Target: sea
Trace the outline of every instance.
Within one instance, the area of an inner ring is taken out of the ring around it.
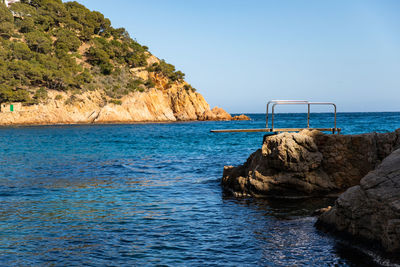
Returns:
[[[277,200],[273,199],[235,198],[224,194],[220,185],[224,165],[238,165],[246,161],[250,154],[261,147],[264,133],[210,133],[212,129],[265,128],[265,114],[247,114],[252,121],[85,125],[29,126],[0,127],[0,266],[237,266],[357,266],[390,265],[394,263],[373,253],[317,230],[314,226],[316,219],[312,214],[314,210],[334,203],[334,199]],[[337,127],[342,128],[342,134],[355,134],[371,132],[388,132],[400,128],[400,113],[392,112],[374,113],[337,113]],[[306,127],[306,114],[296,113],[276,114],[275,127]],[[333,116],[329,113],[311,113],[311,127],[333,127]]]

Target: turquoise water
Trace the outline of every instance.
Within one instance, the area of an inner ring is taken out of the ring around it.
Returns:
[[[210,133],[210,129],[237,128],[264,128],[265,118],[260,114],[249,114],[253,121],[223,122],[200,122],[161,124],[48,126],[32,127],[0,127],[0,266],[84,265],[181,265],[202,266],[206,264],[235,266],[252,265],[284,266],[291,265],[333,265],[352,266],[369,262],[371,258],[360,255],[340,241],[317,231],[313,225],[316,219],[310,215],[314,209],[330,204],[332,199],[296,201],[237,199],[224,196],[219,184],[224,165],[236,165],[244,162],[251,153],[260,147],[263,133]],[[338,126],[347,134],[375,131],[384,132],[400,128],[400,113],[339,113]],[[278,114],[276,127],[304,126],[306,114]],[[311,127],[330,127],[333,121],[330,114],[312,114]]]

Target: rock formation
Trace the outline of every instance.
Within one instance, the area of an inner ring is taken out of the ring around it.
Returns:
[[[243,114],[242,114],[240,115],[239,115],[232,117],[232,120],[251,120],[249,117]]]
[[[237,167],[225,166],[223,174],[222,183],[225,192],[238,196],[275,197],[302,197],[324,195],[342,192],[349,187],[359,184],[361,178],[374,168],[400,144],[400,128],[394,132],[388,133],[373,133],[357,135],[329,135],[316,131],[303,130],[299,133],[285,133],[264,137],[262,148],[253,153],[244,164]]]
[[[73,96],[73,103],[65,103],[72,97],[65,92],[49,91],[49,98],[46,103],[29,106],[23,106],[19,109],[12,112],[0,112],[0,125],[29,124],[57,124],[80,123],[106,123],[121,122],[125,123],[134,122],[166,122],[200,120],[232,120],[231,115],[220,108],[211,109],[201,94],[177,88],[166,91],[156,89],[152,89],[146,92],[136,92],[122,98],[120,104],[108,103],[104,103],[101,91],[87,92],[78,96]]]
[[[169,79],[163,76],[152,73],[143,68],[134,68],[130,70],[132,77],[139,78],[145,80],[150,79],[155,83],[155,87],[141,92],[139,91],[133,92],[121,98],[118,103],[112,103],[101,87],[93,91],[79,92],[79,94],[74,94],[70,92],[51,90],[47,90],[47,99],[40,104],[23,106],[18,102],[18,107],[12,112],[4,112],[4,110],[0,110],[0,125],[41,124],[62,124],[85,123],[121,123],[144,122],[159,122],[192,121],[198,120],[202,121],[217,120],[248,120],[248,116],[242,115],[233,117],[221,108],[215,107],[211,110],[209,105],[201,94],[189,89],[184,88],[189,85],[184,81],[177,81],[172,83]],[[154,56],[148,57],[148,64],[161,61]]]
[[[197,93],[195,88],[184,80],[185,74],[172,65],[158,58],[150,53],[147,46],[143,46],[129,36],[124,28],[115,29],[111,25],[111,21],[98,12],[91,11],[76,2],[63,2],[58,0],[34,1],[0,0],[1,21],[7,26],[0,40],[0,125],[31,124],[94,123],[133,122],[164,122],[198,120],[231,120],[232,116],[222,109],[217,107],[212,110],[201,94]],[[35,27],[43,22],[47,21],[46,27]],[[29,24],[21,23],[28,18]]]
[[[323,213],[318,219],[317,226],[324,229],[343,232],[362,239],[371,241],[380,244],[385,251],[400,254],[400,149],[397,149],[391,154],[374,170],[361,179],[360,184],[350,188],[337,199],[333,208]]]

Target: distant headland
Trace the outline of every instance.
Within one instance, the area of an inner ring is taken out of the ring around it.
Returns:
[[[203,96],[184,80],[185,74],[170,64],[152,55],[145,46],[132,39],[124,28],[113,28],[109,19],[99,12],[89,10],[78,2],[68,2],[64,3],[60,0],[36,1],[17,1],[3,0],[0,6],[0,125],[27,124],[98,123],[121,122],[162,122],[177,121],[249,119],[243,116],[234,118],[221,108],[211,108]]]

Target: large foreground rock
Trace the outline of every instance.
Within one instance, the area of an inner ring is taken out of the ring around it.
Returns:
[[[388,252],[395,253],[400,253],[400,149],[397,149],[380,164],[377,169],[371,172],[361,179],[360,184],[350,188],[337,199],[333,208],[321,215],[317,223],[317,226],[327,229],[346,233],[356,237],[377,242]]]
[[[358,135],[329,135],[316,131],[305,130],[299,133],[284,133],[277,135],[265,137],[262,148],[253,153],[244,164],[237,167],[225,166],[222,181],[222,185],[225,191],[236,196],[252,196],[261,197],[265,196],[282,197],[291,197],[325,195],[331,193],[339,193],[352,186],[358,185],[362,177],[372,170],[400,144],[400,128],[396,131],[391,133],[373,133]]]

